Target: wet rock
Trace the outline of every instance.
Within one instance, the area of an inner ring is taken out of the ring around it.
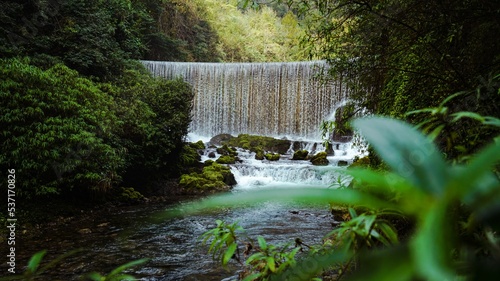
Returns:
[[[225,142],[227,142],[234,138],[236,138],[235,137],[229,134],[220,134],[211,138],[209,142],[210,145],[220,146],[221,145]]]
[[[208,153],[208,157],[211,158],[216,158],[216,153],[213,151],[212,151]]]
[[[280,159],[281,155],[277,153],[268,153],[264,155],[266,160],[271,161],[278,161]]]
[[[326,151],[327,155],[329,156],[333,156],[335,155],[334,146],[333,144],[329,143],[328,144]],[[337,146],[338,148],[338,143]]]
[[[87,228],[83,228],[83,229],[78,230],[78,233],[83,234],[90,234],[92,233],[91,229]]]
[[[226,142],[229,145],[236,147],[241,147],[241,148],[255,152],[259,149],[275,153],[284,154],[287,152],[291,145],[291,141],[284,139],[277,139],[270,137],[253,135],[245,134],[240,134],[237,138],[233,138]]]
[[[231,155],[224,155],[220,157],[216,160],[217,163],[222,164],[235,164],[236,162],[236,157],[235,157]]]
[[[325,152],[320,152],[312,156],[310,160],[313,165],[321,166],[325,166],[329,164],[329,162],[327,158],[327,153]]]
[[[227,156],[225,155],[237,156],[238,154],[236,150],[237,149],[232,148],[225,144],[223,146],[216,149],[217,153],[221,154],[222,155]]]
[[[340,166],[348,166],[348,161],[343,160],[339,160],[337,165]]]
[[[257,149],[255,157],[256,160],[264,160],[265,158],[264,151],[261,149]]]
[[[309,152],[306,150],[296,150],[293,155],[292,160],[306,160],[308,156]]]

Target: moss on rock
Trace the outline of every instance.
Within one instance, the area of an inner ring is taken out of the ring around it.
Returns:
[[[277,153],[268,153],[266,154],[265,155],[265,159],[269,160],[270,161],[278,161],[280,159],[281,155]]]
[[[229,145],[225,144],[223,146],[216,149],[217,153],[218,153],[222,155],[228,155],[237,156],[238,154],[236,150],[236,149],[233,148],[228,146]]]
[[[313,165],[324,166],[328,165],[329,163],[328,159],[327,158],[327,153],[325,152],[320,152],[312,156],[310,160]]]
[[[349,166],[349,168],[362,167],[366,167],[364,168],[371,167],[371,161],[369,156],[367,156],[360,158],[357,156],[353,159],[353,163]]]
[[[256,160],[264,160],[265,158],[265,154],[263,150],[260,148],[256,148],[258,149],[254,152],[256,152],[255,157]]]
[[[231,155],[221,155],[216,161],[217,163],[222,164],[235,164],[237,159],[236,158],[235,156]]]
[[[261,136],[245,134],[241,134],[237,136],[239,137],[229,139],[225,143],[231,146],[244,148],[251,151],[256,152],[259,148],[265,151],[268,151],[276,153],[285,154],[288,150],[292,142],[289,140],[276,139],[271,137]]]
[[[201,173],[194,172],[189,174],[185,174],[181,176],[179,184],[182,188],[186,189],[193,192],[207,192],[222,191],[229,190],[232,186],[236,184],[234,177],[229,168],[229,167],[213,162],[212,164],[204,167]]]
[[[306,150],[296,150],[293,155],[292,160],[306,160],[308,156],[309,152]]]

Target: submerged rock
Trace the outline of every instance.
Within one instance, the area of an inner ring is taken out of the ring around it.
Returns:
[[[329,162],[327,158],[327,153],[325,152],[320,152],[312,156],[310,160],[313,165],[321,166],[325,166],[329,164]]]

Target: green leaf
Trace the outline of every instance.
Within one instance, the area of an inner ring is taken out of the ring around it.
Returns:
[[[269,268],[271,272],[276,272],[276,270],[275,261],[273,257],[268,257],[267,260],[267,265]]]
[[[445,162],[436,146],[425,136],[404,122],[392,119],[381,117],[371,117],[369,118],[358,119],[353,122],[353,126],[358,129],[384,161],[398,174],[407,179],[415,186],[429,193],[437,195],[443,194],[445,184],[448,179],[448,173]]]
[[[30,272],[35,273],[37,270],[39,266],[41,261],[47,252],[46,250],[42,250],[33,255],[29,261],[27,267]]]
[[[170,218],[182,215],[187,215],[197,213],[207,209],[216,209],[226,207],[233,207],[270,201],[277,202],[295,202],[303,204],[327,204],[331,203],[361,206],[373,209],[389,209],[398,210],[397,205],[378,198],[377,197],[358,190],[348,189],[344,189],[340,190],[336,189],[314,188],[303,188],[265,189],[249,192],[245,192],[221,194],[212,196],[194,203],[179,205],[178,209],[170,210],[162,213],[155,216],[155,220],[162,218]]]
[[[483,124],[487,125],[491,125],[496,127],[500,127],[500,119],[494,117],[488,116],[486,116],[485,115]]]
[[[233,256],[237,248],[237,244],[236,243],[232,243],[228,248],[224,254],[222,261],[222,265],[226,265]]]
[[[395,280],[406,281],[417,280],[414,275],[415,270],[411,258],[410,253],[407,247],[397,246],[399,247],[393,247],[372,251],[360,256],[360,262],[363,266],[353,272],[352,277],[348,280],[377,281],[390,281]]]
[[[422,278],[423,276],[428,280],[433,280],[437,281],[446,280],[454,280],[454,274],[449,263],[451,251],[451,237],[450,232],[451,228],[448,223],[447,210],[449,204],[445,202],[436,202],[433,207],[428,212],[422,215],[419,229],[414,239],[412,239],[410,246],[417,270]]]
[[[480,122],[485,122],[484,117],[479,114],[474,112],[470,112],[462,111],[463,112],[459,112],[451,114],[450,116],[453,117],[452,122],[455,122],[462,118],[466,117],[469,118],[474,119]]]
[[[389,242],[392,244],[396,244],[400,241],[398,241],[398,236],[396,230],[389,224],[383,221],[379,222],[377,222],[377,228],[381,231],[384,236],[388,238]]]
[[[145,259],[134,260],[136,261],[129,262],[118,267],[111,271],[109,275],[107,276],[112,276],[118,274],[127,269],[144,263],[148,261],[150,259],[143,258]]]
[[[296,277],[301,277],[298,280],[309,280],[315,277],[326,268],[328,268],[335,264],[345,262],[349,260],[353,255],[350,251],[331,251],[330,252],[322,253],[311,255],[297,262],[295,266],[291,266],[283,271],[271,276],[270,280],[278,281],[285,280],[297,280]]]
[[[91,279],[95,281],[101,281],[105,278],[102,275],[96,272],[93,272],[86,275],[86,277]]]
[[[428,136],[430,140],[434,141],[441,132],[445,127],[445,125],[443,124],[435,128],[432,132],[428,134]]]
[[[262,276],[262,273],[256,273],[252,274],[244,278],[242,281],[252,281],[257,279]]]
[[[260,248],[265,251],[267,248],[267,244],[265,240],[262,236],[258,236],[257,239],[258,239],[258,243]]]
[[[468,194],[477,191],[479,181],[489,175],[493,166],[500,160],[500,144],[496,143],[492,143],[478,154],[474,156],[467,166],[463,169],[454,169],[453,177],[448,187],[448,192],[452,194],[456,194],[460,200],[468,196]]]

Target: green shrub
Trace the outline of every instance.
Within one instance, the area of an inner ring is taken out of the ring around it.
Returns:
[[[107,191],[120,177],[119,173],[124,164],[123,151],[107,142],[112,136],[119,121],[113,110],[113,99],[100,89],[99,85],[87,79],[80,77],[77,72],[62,65],[57,65],[45,71],[29,64],[29,60],[10,59],[0,61],[0,127],[2,138],[0,156],[1,169],[15,168],[22,181],[18,181],[16,192],[19,196],[29,196],[73,192],[84,192]]]

